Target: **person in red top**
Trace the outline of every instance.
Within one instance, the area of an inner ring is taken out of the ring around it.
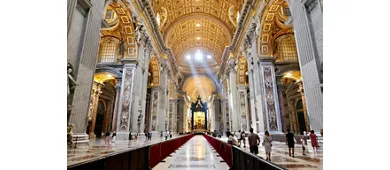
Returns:
[[[309,135],[313,149],[315,153],[316,153],[316,152],[318,148],[317,136],[314,134],[314,130],[311,130],[311,134]]]

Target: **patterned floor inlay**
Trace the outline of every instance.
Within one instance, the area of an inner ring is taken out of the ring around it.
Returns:
[[[165,159],[166,163],[161,163],[155,166],[152,170],[180,169],[187,170],[210,169],[227,170],[229,169],[228,165],[224,162],[222,158],[216,156],[217,154],[213,152],[211,145],[207,141],[203,136],[195,136],[182,146],[176,153],[171,153],[172,157],[168,157]]]
[[[167,168],[216,168],[216,166],[214,165],[182,165],[172,164]]]

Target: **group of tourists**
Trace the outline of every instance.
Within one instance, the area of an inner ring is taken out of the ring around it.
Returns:
[[[259,146],[261,141],[259,135],[253,133],[253,128],[250,128],[250,134],[248,135],[248,139],[250,152],[257,155],[259,151],[258,145]],[[231,131],[227,131],[226,134],[228,138],[228,144],[234,145],[238,147],[241,147],[241,143],[244,143],[244,148],[246,147],[245,143],[245,139],[246,135],[244,131],[239,131],[238,135],[239,137],[238,141],[235,137],[235,134],[230,132]],[[272,142],[272,138],[267,130],[266,132],[265,130],[264,137],[262,143],[265,149],[266,155],[266,159],[267,161],[271,161]],[[296,139],[295,135],[293,133],[292,134],[290,129],[287,129],[286,138],[286,145],[288,146],[289,150],[289,156],[294,157],[294,147],[297,142]],[[313,130],[311,130],[309,137],[313,148],[315,155],[319,146],[318,143],[318,138],[316,134],[315,134]],[[301,153],[305,156],[306,156],[305,149],[306,151],[307,144],[306,139],[307,141],[306,132],[304,132],[304,136],[301,137],[300,142],[302,147],[303,153]]]
[[[160,138],[161,138],[165,137],[165,141],[166,140],[169,138],[167,137],[172,138],[172,134],[171,131],[166,130],[168,131],[164,132],[162,130],[160,134]]]
[[[115,143],[116,133],[115,131],[113,132],[111,137],[110,138],[110,133],[108,130],[105,135],[105,144],[110,144],[110,142],[111,140],[111,143]]]

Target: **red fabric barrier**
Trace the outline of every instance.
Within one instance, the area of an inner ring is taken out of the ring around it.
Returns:
[[[151,145],[149,151],[149,167],[152,168],[157,165],[160,161],[164,159],[181,146],[194,136],[195,135],[190,135],[166,141],[157,144]]]
[[[232,165],[232,149],[231,145],[228,144],[224,142],[212,137],[207,135],[203,135],[210,144],[222,158],[231,169]]]

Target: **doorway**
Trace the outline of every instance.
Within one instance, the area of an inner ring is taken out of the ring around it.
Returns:
[[[300,134],[303,134],[303,131],[306,131],[306,124],[305,119],[303,106],[302,99],[299,99],[296,104],[296,109],[298,121],[299,130]]]
[[[105,109],[104,104],[101,100],[100,102],[99,100],[98,105],[96,117],[95,127],[94,132],[97,138],[101,137],[102,135],[103,126],[104,118]]]

